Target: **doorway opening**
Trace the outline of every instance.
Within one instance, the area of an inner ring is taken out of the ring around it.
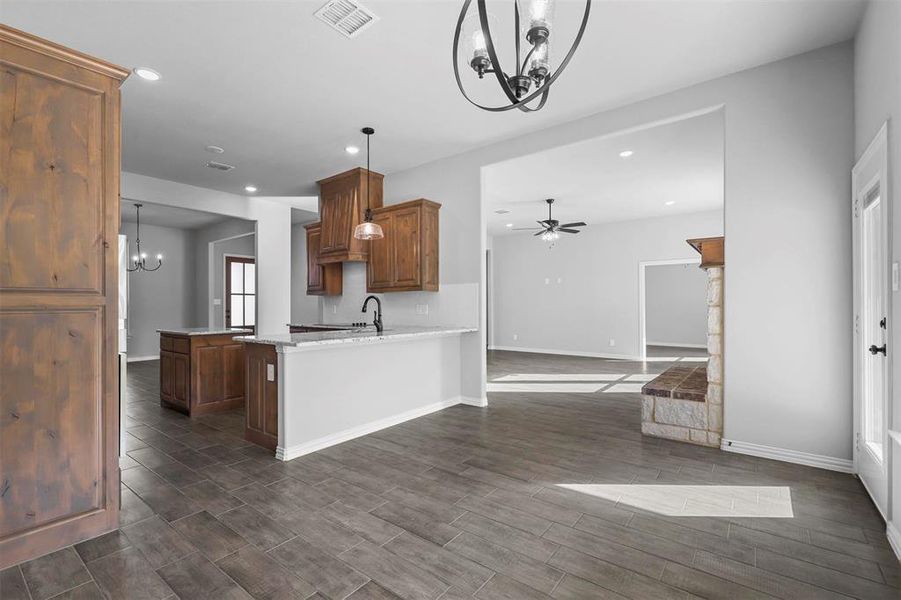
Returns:
[[[256,288],[256,271],[255,258],[251,256],[226,254],[224,258],[224,286],[225,308],[224,319],[226,328],[241,328],[253,331],[255,326]]]
[[[704,361],[707,357],[707,274],[700,267],[700,258],[647,261],[639,262],[639,342],[643,360],[675,362],[680,361]]]

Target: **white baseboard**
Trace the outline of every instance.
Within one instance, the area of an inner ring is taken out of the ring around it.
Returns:
[[[854,465],[852,460],[820,455],[787,449],[732,440],[728,440],[724,438],[721,442],[721,449],[725,451],[803,465],[846,473],[854,473]]]
[[[127,363],[135,362],[139,362],[155,360],[159,360],[159,355],[139,356],[135,356],[127,355]]]
[[[286,448],[280,445],[276,449],[275,457],[279,460],[286,461],[330,447],[422,416],[436,412],[463,402],[463,397],[456,397],[451,399],[424,406],[358,426],[300,444]]]
[[[901,530],[895,525],[893,521],[888,521],[886,528],[886,535],[890,545],[898,559],[901,560]]]
[[[502,346],[493,345],[489,346],[489,350],[509,351],[516,352],[544,354],[586,357],[614,359],[636,361],[642,361],[641,357],[632,355],[609,353],[599,353],[579,351],[571,351],[551,349]]]
[[[473,406],[478,407],[486,407],[488,404],[487,397],[483,397],[479,398],[462,396],[459,403],[465,405]]]
[[[667,342],[659,342],[647,341],[646,345],[650,346],[669,347],[676,347],[698,349],[706,349],[708,344],[679,343]]]

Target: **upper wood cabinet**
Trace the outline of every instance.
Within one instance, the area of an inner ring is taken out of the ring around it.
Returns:
[[[363,220],[367,199],[368,173],[371,181],[370,207],[374,209],[383,206],[383,175],[375,172],[368,172],[362,168],[355,168],[320,181],[320,212],[322,231],[318,257],[320,264],[355,261],[364,262],[368,259],[369,246],[367,241],[353,238],[354,227]]]
[[[321,223],[315,223],[304,226],[306,230],[307,270],[307,295],[341,295],[343,286],[343,267],[341,263],[335,263],[321,264],[318,258],[321,246],[322,232]]]
[[[367,291],[372,292],[413,291],[439,291],[439,214],[440,204],[426,199],[418,199],[373,210],[373,221],[383,228],[384,238],[370,241],[370,254],[367,271]]]
[[[118,468],[119,422],[117,331],[118,265],[116,245],[119,226],[120,84],[128,75],[127,70],[0,24],[0,241],[0,473],[0,570],[104,533],[118,526],[120,489]]]

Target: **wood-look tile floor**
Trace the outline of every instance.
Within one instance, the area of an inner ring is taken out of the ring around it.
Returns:
[[[901,598],[901,570],[886,541],[883,524],[857,480],[850,476],[640,436],[639,399],[633,387],[669,366],[674,349],[655,349],[648,363],[496,352],[488,357],[493,390],[487,410],[460,405],[284,464],[242,440],[243,415],[230,413],[191,420],[158,406],[157,362],[129,365],[128,458],[123,462],[121,527],[116,531],[1,572],[2,599],[93,598],[229,598],[477,599],[588,598],[612,599],[693,598]],[[684,353],[679,360],[698,360],[701,353]]]

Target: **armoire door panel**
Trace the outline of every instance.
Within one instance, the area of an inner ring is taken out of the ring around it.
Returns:
[[[18,69],[6,69],[4,73],[4,84],[0,90],[0,120],[3,130],[0,140],[0,153],[7,164],[6,189],[0,200],[0,207],[6,226],[0,229],[0,289],[18,289],[103,292],[103,170],[101,146],[103,135],[102,119],[104,96],[101,92]]]
[[[0,538],[99,508],[104,505],[103,438],[102,418],[104,411],[101,383],[95,375],[101,368],[101,353],[103,346],[102,318],[99,307],[93,310],[71,311],[13,311],[0,313],[0,352],[3,358],[3,375],[0,379],[0,453],[2,457],[2,500],[0,504]]]

